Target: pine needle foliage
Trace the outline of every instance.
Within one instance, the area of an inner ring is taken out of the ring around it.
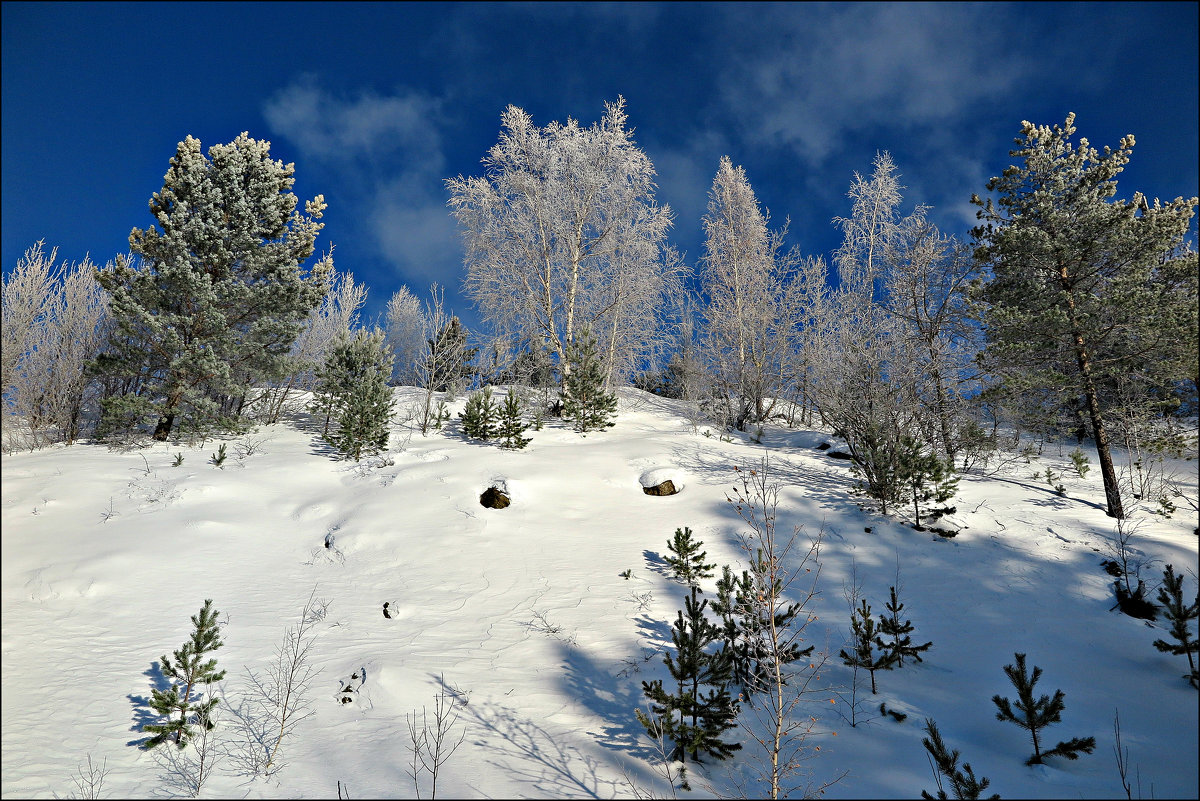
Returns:
[[[531,442],[531,438],[522,435],[530,427],[529,423],[524,421],[522,415],[522,405],[516,393],[510,390],[506,396],[504,404],[500,407],[499,418],[496,430],[502,448],[514,450],[522,449]]]
[[[1084,137],[1073,143],[1075,114],[1068,114],[1063,125],[1046,126],[1025,122],[1010,154],[1016,161],[986,185],[996,200],[971,197],[981,224],[973,229],[976,261],[992,275],[975,296],[986,305],[981,318],[988,342],[979,363],[995,377],[1008,397],[1034,397],[1054,405],[1073,397],[1090,425],[1105,490],[1108,516],[1125,517],[1108,437],[1112,418],[1194,380],[1196,359],[1196,260],[1185,242],[1198,203],[1195,197],[1160,203],[1135,192],[1131,200],[1117,199],[1117,177],[1131,160],[1135,136],[1123,136],[1116,148],[1096,149]],[[1134,377],[1140,386],[1137,399],[1123,398],[1112,389]]]
[[[358,461],[366,453],[378,452],[386,447],[390,436],[390,425],[395,403],[389,381],[391,374],[393,357],[386,345],[383,331],[376,330],[370,332],[360,331],[350,340],[342,339],[333,346],[320,373],[321,386],[329,393],[330,411],[337,428],[325,438],[335,449]]]
[[[769,567],[760,548],[752,571],[743,570],[740,577],[735,576],[728,565],[724,566],[722,576],[717,583],[717,599],[712,605],[713,611],[721,617],[722,637],[732,662],[731,683],[741,688],[743,696],[749,700],[756,691],[768,688],[776,660],[781,665],[787,665],[810,656],[815,648],[815,644],[803,649],[794,639],[781,642],[773,661],[768,640],[770,631],[787,632],[795,625],[803,604],[791,603],[779,607],[772,617],[770,610],[755,602],[759,598],[758,583],[767,580]],[[783,597],[782,578],[775,578],[772,597]]]
[[[153,439],[166,442],[179,422],[202,431],[214,426],[228,427],[241,415],[250,387],[284,377],[291,349],[308,316],[325,295],[331,259],[321,259],[306,276],[300,267],[313,253],[326,203],[320,194],[297,209],[292,165],[270,159],[269,142],[252,139],[244,131],[231,143],[214,145],[203,154],[200,141],[190,136],[178,144],[161,188],[149,202],[156,225],[131,231],[129,242],[137,261],[121,258],[95,276],[109,294],[114,330],[108,348],[96,359],[95,372],[121,380],[122,391],[103,400],[103,432],[116,433],[150,422]]]
[[[890,600],[885,606],[887,612],[879,617],[879,633],[874,642],[888,655],[894,659],[897,667],[903,667],[905,657],[910,657],[919,662],[923,661],[920,654],[932,647],[932,642],[927,642],[921,645],[914,645],[909,635],[914,629],[910,620],[900,620],[904,606],[898,599],[896,589],[893,585],[890,589]]]
[[[907,494],[911,499],[914,507],[914,524],[919,526],[921,521],[920,506],[922,502],[944,503],[956,494],[958,480],[954,472],[953,459],[941,459],[936,453],[926,450],[917,439],[905,435],[901,440],[898,452],[898,472]]]
[[[1175,574],[1172,565],[1168,564],[1163,575],[1163,582],[1158,591],[1158,599],[1164,610],[1164,616],[1170,624],[1169,634],[1176,641],[1172,643],[1161,639],[1156,640],[1152,643],[1159,651],[1179,655],[1186,655],[1189,663],[1189,673],[1184,676],[1195,687],[1200,688],[1200,674],[1197,670],[1194,656],[1200,648],[1200,643],[1190,630],[1189,623],[1196,620],[1200,614],[1200,595],[1189,605],[1185,604],[1183,597],[1183,576]]]
[[[947,749],[934,720],[926,719],[924,728],[928,736],[921,741],[928,752],[934,767],[938,788],[937,796],[933,796],[922,789],[922,799],[945,801],[952,797],[961,801],[978,801],[990,783],[986,777],[976,778],[970,763],[964,763],[961,769],[958,767],[959,751]],[[948,779],[953,796],[947,795],[939,777],[939,773]],[[1001,798],[997,793],[986,797],[990,801]]]
[[[684,789],[689,789],[686,776],[686,760],[702,762],[705,755],[722,761],[741,748],[740,744],[722,739],[725,732],[735,727],[738,708],[728,691],[732,673],[731,659],[727,651],[721,646],[721,630],[704,616],[708,601],[699,597],[702,591],[693,583],[672,629],[673,652],[664,653],[664,661],[675,687],[673,694],[666,689],[661,679],[642,682],[644,693],[650,702],[650,714],[637,710],[637,718],[652,737],[675,743],[667,758],[685,763],[681,773]]]
[[[167,718],[167,722],[145,724],[142,730],[152,735],[142,747],[149,750],[170,740],[181,750],[196,736],[194,725],[210,731],[214,726],[211,717],[212,711],[221,699],[211,696],[204,701],[196,691],[202,683],[205,687],[224,678],[225,670],[218,671],[216,658],[203,658],[208,654],[222,647],[217,621],[218,611],[212,608],[212,599],[206,599],[199,613],[191,617],[194,629],[190,639],[174,652],[171,659],[163,656],[160,662],[161,672],[173,682],[167,690],[152,689],[151,709]]]
[[[859,607],[851,611],[851,630],[852,650],[840,649],[839,656],[847,666],[862,668],[869,671],[871,678],[872,695],[878,693],[875,674],[877,670],[892,669],[899,657],[883,649],[877,652],[875,647],[880,644],[874,619],[871,614],[871,608],[864,598]]]
[[[1095,748],[1095,737],[1077,738],[1060,742],[1050,750],[1043,752],[1040,747],[1039,732],[1046,727],[1061,721],[1061,713],[1065,707],[1063,690],[1056,690],[1052,698],[1044,694],[1034,700],[1034,686],[1042,675],[1041,667],[1034,666],[1032,674],[1027,673],[1025,653],[1014,653],[1016,665],[1004,665],[1004,671],[1017,690],[1018,700],[1014,703],[998,694],[992,698],[998,709],[996,716],[998,720],[1012,722],[1030,733],[1035,753],[1026,761],[1027,765],[1042,764],[1047,756],[1062,756],[1069,760],[1077,760],[1079,752],[1090,754]]]
[[[470,438],[489,441],[498,434],[498,410],[492,396],[492,390],[490,386],[470,394],[460,416],[464,434]]]
[[[563,395],[563,417],[573,422],[575,429],[582,433],[594,430],[602,430],[615,424],[617,405],[616,395],[605,391],[606,374],[597,349],[596,339],[589,329],[584,328],[567,347],[567,358],[570,365],[570,374],[566,377]]]
[[[676,528],[673,539],[668,541],[668,550],[675,556],[665,556],[665,562],[673,571],[675,579],[690,586],[697,586],[700,580],[712,577],[715,564],[705,564],[706,551],[700,550],[704,542],[693,538],[690,527]]]

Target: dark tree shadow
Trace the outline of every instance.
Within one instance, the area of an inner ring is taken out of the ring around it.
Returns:
[[[141,733],[146,724],[161,723],[161,716],[150,707],[151,695],[142,696],[131,694],[127,696],[133,708],[133,715],[134,721],[129,730]],[[148,677],[153,688],[161,692],[167,691],[171,685],[170,680],[163,674],[160,663],[156,659],[142,675]],[[145,736],[129,741],[125,745],[143,747],[150,737]]]
[[[563,743],[562,738],[514,709],[497,703],[471,701],[460,706],[460,714],[466,719],[499,737],[501,744],[480,739],[473,741],[474,746],[494,752],[497,756],[487,760],[506,774],[529,784],[533,789],[533,797],[567,797],[610,798],[627,789],[623,782],[601,778],[602,763],[595,757],[581,752],[577,747]],[[441,676],[430,674],[443,692],[458,697],[459,691],[445,683]],[[487,788],[474,788],[486,793]]]

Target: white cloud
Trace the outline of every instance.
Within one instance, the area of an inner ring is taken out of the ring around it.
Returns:
[[[366,90],[351,98],[340,97],[316,86],[311,80],[303,80],[278,92],[265,104],[264,115],[272,129],[295,144],[302,154],[326,169],[328,179],[345,184],[344,196],[356,199],[364,235],[370,238],[376,250],[400,276],[433,280],[455,267],[460,251],[445,201],[443,182],[446,161],[443,153],[441,101],[424,93],[408,91],[384,96]]]
[[[847,134],[882,126],[927,129],[970,112],[973,107],[1010,90],[1029,68],[1008,55],[994,8],[971,5],[853,4],[822,8],[799,14],[790,5],[777,12],[768,7],[754,25],[742,29],[739,46],[769,25],[776,35],[761,37],[762,47],[737,47],[719,88],[721,102],[750,141],[786,145],[814,165],[823,161]]]

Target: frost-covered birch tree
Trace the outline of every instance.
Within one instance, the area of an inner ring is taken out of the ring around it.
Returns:
[[[919,207],[900,222],[886,249],[887,272],[883,302],[885,310],[894,320],[904,356],[914,368],[907,372],[910,379],[905,400],[921,412],[917,419],[922,439],[952,459],[959,452],[968,412],[967,396],[980,388],[980,375],[975,361],[980,345],[980,334],[969,307],[968,291],[980,271],[968,246],[941,232],[927,217],[925,207]]]
[[[83,410],[89,394],[94,396],[93,383],[85,368],[101,349],[108,324],[108,298],[94,278],[95,267],[88,259],[76,264],[58,263],[56,248],[46,254],[42,240],[28,249],[3,282],[2,319],[2,390],[5,424],[5,449],[42,446],[57,441],[73,442],[81,432]]]
[[[701,275],[701,290],[706,299],[704,347],[714,382],[723,402],[725,422],[741,430],[770,416],[775,400],[791,382],[798,341],[802,294],[793,274],[801,259],[795,250],[781,251],[786,230],[769,231],[769,215],[763,212],[741,166],[735,168],[726,155],[721,160],[710,192],[708,210],[703,220],[706,239]]]
[[[402,286],[389,300],[386,307],[384,328],[387,344],[395,356],[392,383],[403,386],[418,386],[418,366],[426,349],[425,322],[420,301],[406,286]]]
[[[500,139],[483,160],[485,176],[448,178],[449,203],[463,236],[467,274],[464,288],[495,333],[519,341],[541,342],[556,359],[564,387],[570,370],[565,352],[584,326],[603,338],[607,376],[624,373],[659,329],[657,310],[664,295],[677,290],[680,265],[663,243],[672,218],[670,208],[655,201],[654,167],[626,127],[625,100],[608,103],[602,120],[587,128],[571,118],[539,128],[526,111],[511,105],[503,112]]]
[[[918,205],[907,217],[900,214],[902,198],[898,171],[889,153],[877,153],[869,178],[856,172],[848,195],[853,202],[850,217],[834,219],[843,231],[843,242],[834,256],[840,282],[819,303],[809,338],[819,340],[820,349],[811,349],[816,401],[823,419],[843,435],[860,462],[896,451],[904,437],[916,437],[926,446],[952,456],[958,451],[967,393],[975,389],[973,359],[977,349],[967,303],[967,289],[978,271],[967,249],[953,238],[945,236],[929,221],[926,207]],[[868,473],[878,467],[886,473],[889,465],[864,465]]]

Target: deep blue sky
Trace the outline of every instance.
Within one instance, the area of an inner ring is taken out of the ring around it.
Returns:
[[[319,247],[336,244],[335,263],[371,287],[368,315],[376,314],[402,282],[422,298],[436,279],[468,323],[475,317],[459,292],[463,271],[458,236],[445,204],[444,177],[480,174],[480,160],[498,137],[500,113],[508,103],[525,108],[539,125],[571,116],[588,125],[603,114],[603,102],[624,95],[635,138],[658,169],[659,199],[676,210],[672,239],[693,265],[703,250],[700,222],[720,156],[744,166],[750,182],[775,220],[792,219],[790,241],[809,254],[829,254],[838,244],[831,218],[848,213],[846,194],[854,171],[869,172],[876,150],[891,151],[905,183],[905,206],[926,202],[943,230],[965,237],[974,217],[967,199],[1010,162],[1008,151],[1023,119],[1051,125],[1074,110],[1079,134],[1100,147],[1133,132],[1138,142],[1118,194],[1171,198],[1198,194],[1197,3],[764,4],[76,3],[2,3],[3,268],[6,273],[26,248],[42,237],[68,259],[104,261],[128,249],[129,229],[153,223],[147,208],[179,141],[190,133],[207,146],[231,141],[241,130],[272,142],[272,156],[296,163],[296,192],[303,199],[322,192],[330,205]]]

